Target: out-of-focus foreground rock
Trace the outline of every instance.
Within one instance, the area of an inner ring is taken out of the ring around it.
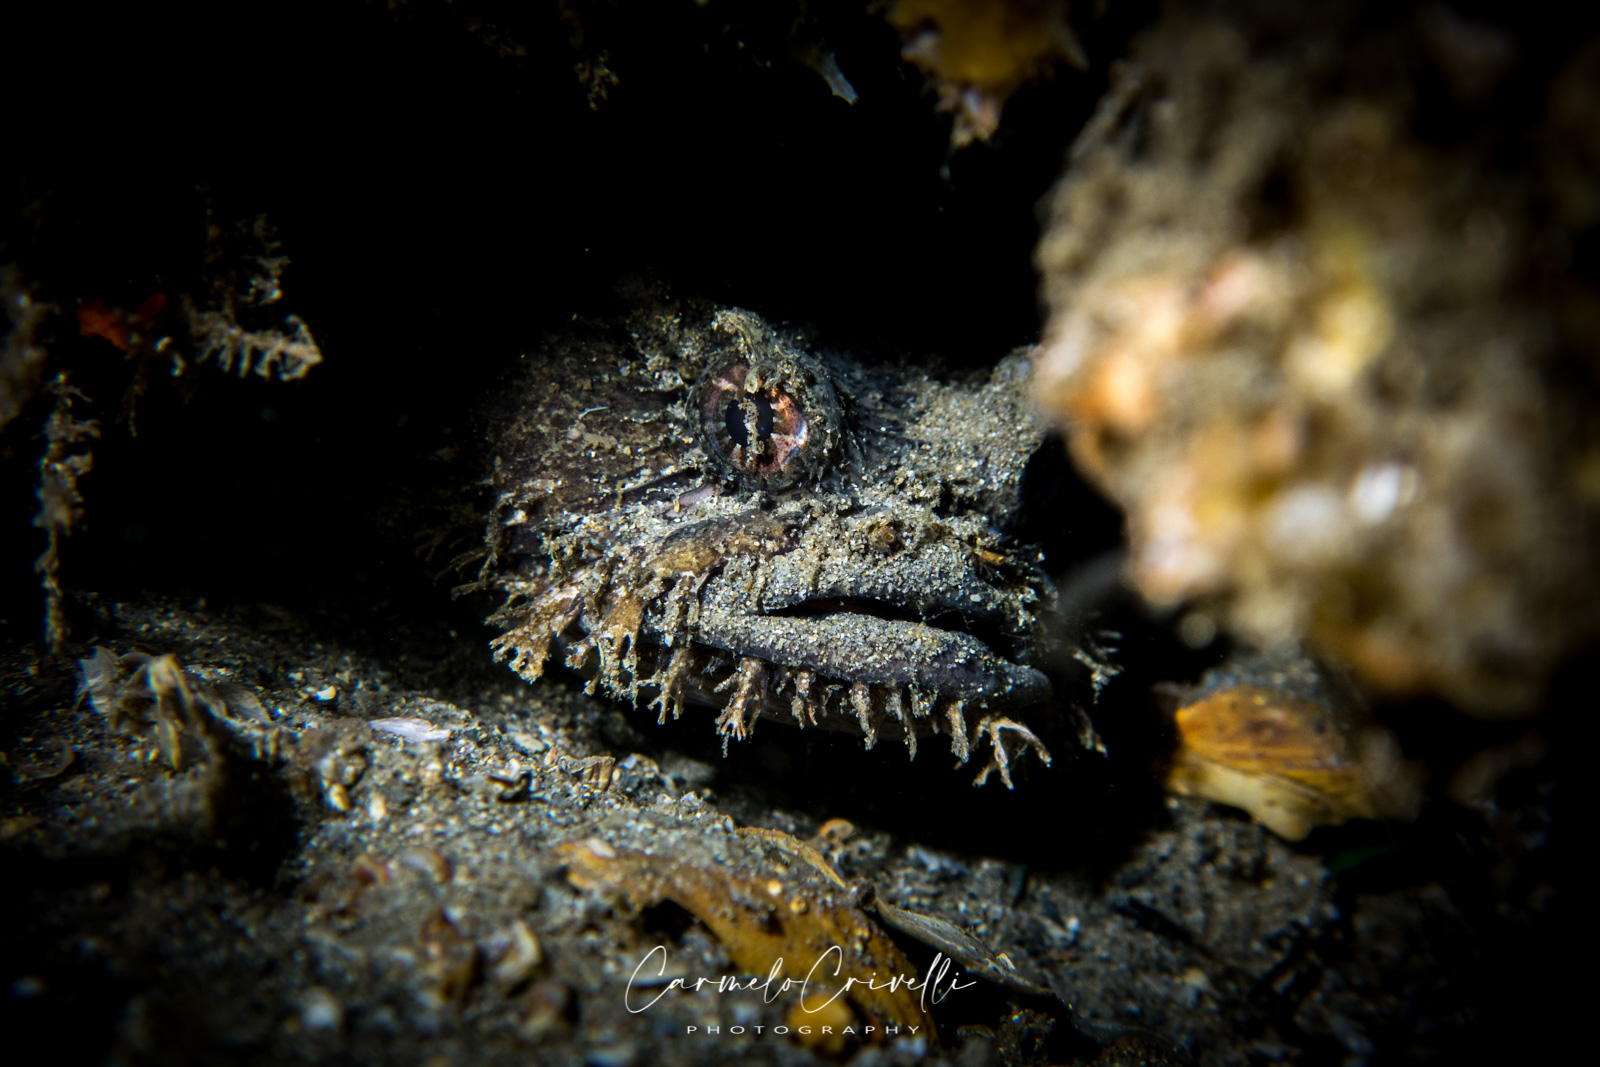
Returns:
[[[1600,46],[1554,30],[1531,42],[1432,5],[1404,14],[1234,2],[1169,12],[1142,36],[1078,144],[1054,196],[1037,259],[1051,316],[1038,361],[1037,401],[1066,428],[1077,465],[1127,511],[1131,578],[1156,605],[1193,604],[1239,636],[1268,646],[1303,637],[1349,662],[1366,681],[1391,692],[1435,691],[1479,715],[1530,710],[1553,668],[1595,632],[1595,516],[1600,490],[1596,410],[1600,304],[1580,253],[1600,216]]]

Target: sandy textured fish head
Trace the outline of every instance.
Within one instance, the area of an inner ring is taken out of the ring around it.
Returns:
[[[971,727],[1000,744],[1001,730],[1014,730],[1042,753],[1043,747],[1011,714],[1049,700],[1051,683],[1034,665],[1053,590],[1037,564],[1038,552],[1012,540],[1026,465],[1044,441],[1045,429],[1029,412],[1024,356],[1004,357],[987,377],[947,382],[914,367],[877,367],[809,348],[748,312],[731,308],[708,315],[642,314],[610,334],[602,328],[552,341],[532,355],[497,430],[488,580],[508,597],[493,621],[505,628],[495,652],[531,681],[554,653],[614,695],[678,715],[687,702],[716,706],[723,738],[743,739],[761,714],[860,732],[870,747],[879,735],[903,736],[914,753],[918,734],[944,733],[965,760]]]

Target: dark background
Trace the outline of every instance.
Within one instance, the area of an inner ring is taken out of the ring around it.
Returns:
[[[821,343],[863,354],[936,356],[956,366],[980,366],[1037,337],[1041,321],[1031,263],[1039,202],[1105,82],[1107,64],[1152,8],[1139,2],[1085,23],[1091,70],[1066,69],[1013,97],[995,141],[951,154],[948,124],[889,24],[861,3],[681,3],[623,4],[253,3],[163,9],[39,4],[6,18],[6,242],[0,253],[62,311],[45,328],[54,368],[69,367],[106,431],[83,487],[87,522],[64,546],[63,582],[108,597],[149,590],[218,602],[265,600],[306,612],[436,596],[433,565],[412,551],[442,484],[477,478],[475,412],[517,355],[576,314],[604,314],[625,278],[668,282],[674,294],[740,306],[817,331]],[[304,317],[327,357],[303,382],[233,381],[206,365],[173,380],[160,365],[136,409],[137,439],[118,420],[132,368],[106,340],[78,337],[73,310],[95,297],[131,309],[152,293],[196,291],[208,208],[221,222],[267,214],[291,260],[278,309]],[[0,518],[12,543],[31,538],[33,550],[1,553],[8,636],[26,643],[41,611],[30,563],[45,539],[32,529],[34,462],[49,398],[39,398],[6,432]],[[860,98],[850,106],[797,57],[806,41],[833,51]],[[593,108],[574,65],[603,54],[618,80]],[[1118,523],[1090,497],[1084,535],[1101,547],[1115,541]]]

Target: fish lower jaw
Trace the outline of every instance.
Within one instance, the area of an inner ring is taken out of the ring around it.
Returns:
[[[1004,715],[1002,710],[1041,701],[1050,694],[1050,684],[1040,672],[989,658],[990,675],[972,672],[951,688],[906,679],[906,661],[869,666],[842,676],[818,669],[817,663],[786,663],[757,654],[720,648],[677,636],[673,645],[645,641],[633,674],[608,677],[597,657],[585,655],[584,643],[572,646],[567,663],[589,677],[589,693],[603,686],[610,694],[656,710],[658,725],[680,717],[688,704],[713,709],[725,755],[730,742],[750,738],[759,719],[844,733],[861,738],[869,751],[881,740],[905,742],[909,759],[915,758],[920,740],[945,736],[960,767],[987,742],[990,754],[975,783],[982,784],[995,772],[1008,789],[1012,787],[1011,768],[1015,757],[1032,750],[1047,767],[1052,761],[1047,747],[1024,724]],[[954,681],[949,665],[925,664],[927,674],[941,673],[946,682]],[[975,640],[959,634],[949,636],[982,648]]]
[[[962,765],[972,757],[974,743],[989,742],[993,753],[978,782],[997,770],[1006,786],[1012,785],[1005,732],[1049,765],[1049,752],[1029,728],[1003,714],[1004,709],[1043,704],[1051,694],[1050,681],[1039,671],[1001,659],[971,635],[909,622],[849,613],[794,618],[698,611],[692,617],[646,612],[646,598],[631,594],[610,598],[596,623],[589,624],[578,588],[555,588],[501,621],[517,623],[493,643],[497,658],[510,658],[513,669],[530,681],[541,677],[553,646],[569,667],[587,675],[591,695],[602,685],[610,695],[637,705],[647,697],[661,724],[693,703],[719,709],[715,725],[725,744],[748,737],[760,717],[857,734],[870,750],[881,736],[904,739],[912,759],[920,737],[948,735],[952,753]],[[562,635],[568,625],[581,619],[588,635],[573,642]]]

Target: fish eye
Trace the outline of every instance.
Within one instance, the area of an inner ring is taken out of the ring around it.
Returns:
[[[702,447],[722,472],[749,488],[779,489],[818,478],[827,467],[840,428],[837,401],[819,365],[792,350],[777,358],[740,359],[715,364],[697,386],[696,401]]]

